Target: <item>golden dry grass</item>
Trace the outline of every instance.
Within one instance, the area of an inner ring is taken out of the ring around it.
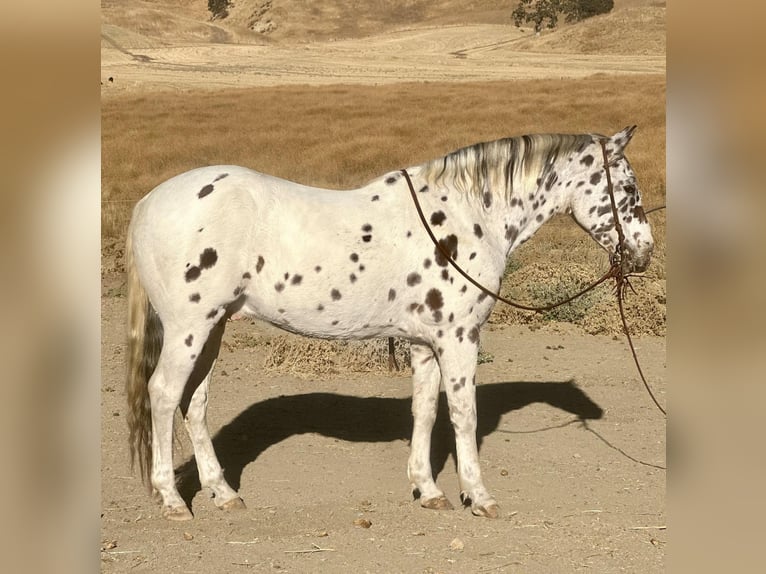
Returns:
[[[119,253],[133,204],[159,183],[183,171],[209,164],[238,164],[309,185],[342,189],[354,188],[387,171],[413,165],[476,142],[532,132],[596,132],[609,134],[635,122],[639,128],[627,152],[640,182],[646,207],[665,204],[665,77],[596,77],[580,80],[515,81],[465,84],[451,83],[400,84],[380,86],[284,87],[210,92],[158,93],[105,100],[102,110],[102,237],[106,252]],[[567,217],[558,217],[541,228],[534,239],[515,252],[510,270],[527,268],[524,272],[508,275],[503,290],[534,305],[534,296],[575,286],[575,279],[566,284],[556,280],[560,268],[569,266],[583,281],[594,278],[606,267],[606,254]],[[651,215],[656,241],[655,257],[642,295],[631,305],[643,318],[638,332],[662,335],[665,329],[665,214],[661,212]],[[587,314],[573,309],[571,321],[594,333],[620,332],[611,299],[599,298]],[[540,323],[545,317],[524,318],[515,312],[498,308],[493,320]],[[109,260],[104,267],[120,269],[118,262]]]
[[[209,164],[238,164],[306,184],[334,188],[353,188],[384,172],[435,158],[464,145],[518,134],[538,132],[591,132],[612,133],[631,123],[640,125],[628,153],[641,184],[647,206],[665,202],[665,77],[596,77],[583,80],[498,82],[478,84],[413,84],[380,86],[288,87],[176,94],[160,93],[104,101],[102,111],[102,239],[122,241],[133,203],[163,181],[183,171]]]

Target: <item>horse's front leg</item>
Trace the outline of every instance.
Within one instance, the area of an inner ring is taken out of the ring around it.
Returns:
[[[453,509],[452,505],[435,483],[430,460],[431,441],[432,431],[437,414],[440,379],[440,370],[432,350],[427,346],[412,343],[411,348],[411,359],[413,374],[413,396],[412,400],[413,430],[411,445],[411,452],[408,463],[408,476],[415,494],[423,507],[433,509]]]
[[[477,427],[477,418],[475,388],[475,376],[479,345],[477,337],[475,342],[466,340],[445,346],[439,359],[442,383],[445,389],[448,401],[450,418],[455,432],[458,473],[461,491],[461,499],[465,505],[470,504],[473,514],[494,518],[498,517],[499,511],[497,504],[485,487],[482,480],[476,435]]]

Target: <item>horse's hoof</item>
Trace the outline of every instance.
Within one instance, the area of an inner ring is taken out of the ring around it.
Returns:
[[[187,521],[193,519],[193,516],[189,509],[185,506],[181,506],[175,507],[164,506],[162,510],[162,516],[166,519],[172,521]]]
[[[231,511],[243,510],[247,508],[241,497],[235,497],[220,505],[221,509],[228,512]]]
[[[473,514],[477,516],[481,516],[494,519],[499,517],[499,508],[497,504],[493,503],[487,506],[482,506],[474,505],[471,509]]]
[[[443,495],[438,497],[426,500],[421,500],[421,506],[428,509],[439,510],[451,510],[454,508],[450,501],[446,498],[447,497]]]

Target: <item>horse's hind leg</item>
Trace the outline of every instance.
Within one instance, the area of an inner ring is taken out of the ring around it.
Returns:
[[[452,505],[435,483],[430,460],[431,435],[437,413],[440,379],[440,370],[432,350],[425,345],[411,344],[411,360],[413,372],[413,397],[412,401],[413,427],[411,446],[411,452],[408,463],[408,475],[414,491],[419,492],[420,502],[423,507],[434,509],[452,509]]]
[[[181,403],[181,407],[187,431],[193,445],[201,486],[210,489],[217,507],[227,510],[245,508],[244,503],[236,492],[226,481],[211,440],[206,419],[209,384],[215,364],[225,326],[225,317],[212,330],[203,348],[193,374],[189,381]],[[206,371],[201,381],[194,373]]]

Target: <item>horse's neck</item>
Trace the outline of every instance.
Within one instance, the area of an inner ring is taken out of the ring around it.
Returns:
[[[544,172],[540,178],[531,180],[525,185],[518,186],[512,190],[510,198],[503,198],[502,202],[498,201],[498,205],[493,207],[496,212],[495,219],[502,220],[502,231],[506,254],[510,254],[514,249],[532,237],[540,227],[555,215],[564,212],[568,206],[568,188],[558,180],[547,186]]]

